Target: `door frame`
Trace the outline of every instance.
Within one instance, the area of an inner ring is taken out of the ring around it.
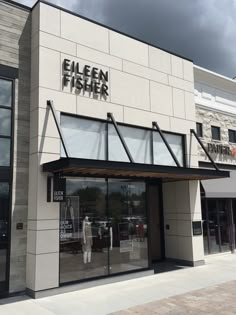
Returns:
[[[161,180],[159,181],[147,181],[146,184],[146,200],[147,208],[148,228],[148,254],[149,266],[151,267],[153,263],[152,259],[151,246],[152,241],[151,239],[151,235],[150,231],[151,227],[150,221],[151,223],[150,203],[149,194],[150,190],[150,186],[155,186],[158,188],[159,192],[159,204],[160,210],[159,208],[160,230],[160,235],[161,239],[160,241],[161,259],[156,262],[160,262],[164,260],[165,260],[165,235],[164,230],[165,232],[164,225],[164,214],[163,199],[163,195],[162,182]]]

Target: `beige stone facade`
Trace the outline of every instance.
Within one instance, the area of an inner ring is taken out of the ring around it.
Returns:
[[[61,112],[76,114],[105,119],[108,112],[112,112],[118,122],[147,127],[152,127],[152,121],[157,121],[163,130],[182,134],[187,136],[187,144],[186,159],[191,166],[197,166],[197,145],[192,145],[191,155],[188,147],[191,128],[195,128],[195,115],[193,73],[193,66],[191,62],[115,32],[86,20],[43,3],[37,3],[32,12],[31,113],[30,146],[30,172],[27,259],[27,288],[33,291],[37,291],[52,288],[59,286],[58,272],[59,264],[59,204],[46,202],[46,175],[42,173],[40,165],[46,162],[57,160],[60,156],[60,145],[59,136],[51,113],[46,107],[47,100],[53,100],[59,118]],[[199,184],[195,182],[171,183],[163,185],[164,197],[164,222],[171,227],[165,234],[166,257],[194,262],[204,260],[202,237],[192,237],[192,219],[201,220],[201,214]],[[79,62],[82,66],[86,64],[107,71],[109,76],[109,95],[106,99],[94,97],[87,92],[78,94],[73,88],[63,87],[62,82],[63,59]],[[50,15],[50,24],[47,22]]]
[[[46,104],[52,99],[59,122],[62,113],[106,120],[108,112],[112,112],[117,122],[135,127],[152,128],[152,122],[156,121],[164,132],[182,135],[185,141],[184,160],[186,168],[198,168],[199,159],[197,143],[191,140],[190,129],[195,129],[196,120],[203,123],[204,141],[207,142],[210,136],[210,123],[219,124],[222,129],[222,141],[227,142],[227,128],[236,129],[235,120],[232,115],[208,110],[199,104],[195,107],[196,94],[200,91],[194,81],[194,70],[192,62],[130,37],[46,3],[38,1],[31,12],[18,9],[13,5],[0,4],[0,16],[3,15],[9,34],[4,34],[14,39],[13,47],[8,43],[5,50],[0,49],[0,64],[6,64],[19,69],[19,78],[16,82],[15,128],[14,135],[14,153],[12,201],[12,230],[10,276],[10,292],[16,292],[28,289],[30,293],[59,287],[60,249],[60,204],[55,202],[47,202],[47,175],[53,175],[42,172],[43,163],[59,160],[62,155],[61,140],[52,113]],[[163,205],[163,219],[165,258],[186,262],[193,266],[204,262],[203,240],[202,235],[193,235],[192,221],[202,221],[199,180],[185,181],[161,182]],[[78,64],[82,67],[87,65],[91,68],[99,69],[108,74],[108,95],[95,95],[88,91],[77,91],[71,84],[64,86],[65,59]],[[12,34],[6,15],[13,22],[13,15],[16,16],[16,35]],[[17,231],[15,227],[18,222],[23,223],[23,229]],[[17,40],[21,47],[17,47]]]

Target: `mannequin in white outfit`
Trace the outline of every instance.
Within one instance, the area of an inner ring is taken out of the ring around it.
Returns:
[[[84,264],[91,263],[91,256],[93,241],[92,237],[92,233],[91,222],[89,222],[89,220],[88,216],[85,216],[85,218],[83,222],[83,256]]]

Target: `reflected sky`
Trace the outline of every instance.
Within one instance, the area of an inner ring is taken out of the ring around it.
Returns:
[[[11,110],[0,108],[0,135],[3,136],[10,136],[11,134]]]
[[[0,138],[0,166],[10,166],[10,139],[6,139]]]
[[[0,106],[6,106],[11,107],[12,99],[12,81],[11,81],[0,79]]]

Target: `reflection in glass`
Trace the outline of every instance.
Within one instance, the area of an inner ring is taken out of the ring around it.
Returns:
[[[99,276],[103,276],[107,274],[108,249],[106,243],[102,237],[102,229],[105,225],[107,221],[106,212],[106,182],[102,179],[86,179],[67,179],[67,195],[66,202],[61,204],[60,235],[60,281],[61,283],[91,278]]]
[[[10,136],[11,134],[11,110],[0,108],[0,135],[3,136]]]
[[[222,252],[227,251],[229,251],[230,247],[229,236],[229,218],[227,209],[227,205],[226,200],[219,200],[219,225],[220,229],[221,245],[221,250]]]
[[[0,79],[0,106],[6,106],[11,107],[12,103],[12,81],[7,80],[3,79]]]
[[[0,246],[0,283],[6,281],[6,261],[7,253],[7,249],[2,249]],[[0,223],[0,230],[1,228],[1,221]],[[1,229],[0,231],[0,238],[1,236]],[[0,243],[1,245],[1,240]],[[1,293],[1,289],[0,291]]]
[[[217,204],[216,200],[208,200],[208,222],[209,226],[210,244],[210,250],[211,254],[220,252],[220,247],[219,232],[218,213],[217,208]]]
[[[153,132],[153,138],[154,144],[153,142],[154,158],[154,164],[161,165],[162,165],[176,166],[176,164],[158,132]],[[165,133],[164,134],[164,135],[171,148],[178,160],[181,166],[183,166],[183,151],[182,140],[182,136]]]
[[[5,285],[4,283],[1,283],[2,282],[6,281],[6,263],[7,259],[8,237],[8,224],[9,202],[9,184],[7,183],[0,183],[0,290],[1,292],[1,288],[4,289]]]
[[[145,198],[146,194],[145,183],[141,182],[136,182],[121,180],[109,180],[108,191],[109,192],[108,197],[109,215],[110,227],[112,234],[112,241],[110,245],[109,260],[110,261],[109,272],[111,274],[133,270],[148,267],[147,235],[147,228],[146,205]]]
[[[147,226],[145,196],[145,183],[125,181],[105,181],[105,179],[83,178],[76,179],[67,179],[67,194],[66,201],[61,203],[60,212],[60,283],[63,283],[97,277],[127,271],[140,269],[148,266],[147,249]]]
[[[208,226],[207,213],[205,204],[205,200],[204,198],[201,202],[202,215],[202,219],[203,233],[204,251],[204,252],[206,255],[209,254],[208,239]]]
[[[111,161],[118,161],[129,162],[129,159],[122,144],[118,135],[113,125],[109,123],[108,128],[108,151],[109,149],[108,155],[108,159]]]
[[[208,253],[205,247],[205,237],[209,244],[209,253],[212,254],[220,252],[229,251],[230,249],[230,218],[227,200],[225,199],[208,199],[207,202],[208,208],[205,212],[205,207],[202,207],[203,221],[204,243],[205,253]],[[206,221],[205,218],[209,218]],[[205,231],[205,228],[209,230]],[[207,236],[206,231],[208,234],[208,239]]]
[[[129,162],[129,159],[120,139],[112,123],[108,123],[108,145],[107,142],[107,123],[85,118],[74,117],[63,115],[61,117],[61,125],[69,152],[71,157],[78,158],[83,158],[100,160],[104,160],[107,158],[106,154],[108,149],[108,157],[109,161],[114,161]],[[160,165],[176,166],[174,161],[166,146],[158,133],[144,128],[139,128],[127,126],[119,125],[120,131],[131,154],[131,155],[136,163],[151,164],[154,158],[154,164]],[[182,167],[184,162],[183,153],[183,137],[180,135],[164,133],[166,139]],[[61,149],[62,156],[65,156],[63,148]],[[153,153],[154,157],[152,157],[152,145],[153,147]],[[152,132],[153,134],[153,145],[152,142]]]
[[[10,139],[0,138],[0,166],[10,166]]]
[[[133,158],[136,163],[140,163],[151,164],[151,132],[145,129],[134,128],[134,127],[119,126],[121,132]],[[129,161],[129,160],[121,142],[113,125],[109,124],[108,130],[109,138],[109,146],[108,144],[109,152],[109,160],[116,161]]]
[[[91,120],[85,119],[76,118],[63,115],[61,117],[61,125],[63,133],[65,137],[69,152],[72,157],[92,159],[105,160],[105,124],[100,122]]]

